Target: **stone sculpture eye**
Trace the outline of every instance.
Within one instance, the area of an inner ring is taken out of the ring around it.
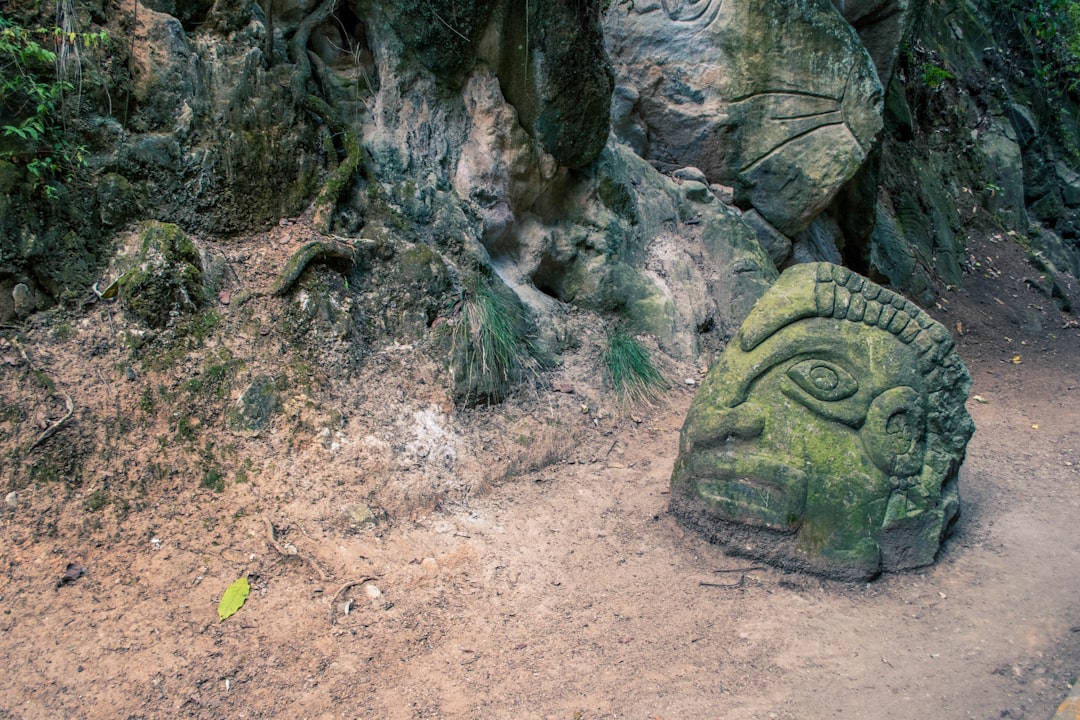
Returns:
[[[803,390],[817,400],[831,402],[848,398],[858,390],[858,382],[849,372],[833,363],[818,359],[811,359],[800,362],[789,369],[786,374]]]

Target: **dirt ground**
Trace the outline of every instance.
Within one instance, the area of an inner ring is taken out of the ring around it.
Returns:
[[[668,481],[698,368],[667,366],[674,385],[662,407],[623,411],[601,390],[595,366],[600,333],[581,318],[582,349],[544,378],[548,389],[528,391],[506,406],[454,413],[439,371],[403,345],[372,354],[349,376],[301,359],[277,329],[290,300],[219,304],[223,325],[189,350],[156,365],[131,361],[130,328],[117,308],[100,303],[74,315],[42,314],[20,329],[7,328],[0,366],[0,479],[9,499],[0,509],[0,718],[501,718],[962,719],[1050,718],[1080,668],[1080,327],[1024,281],[1036,275],[1015,246],[989,235],[974,242],[965,286],[945,293],[931,312],[953,330],[975,381],[969,408],[977,427],[962,474],[962,519],[934,567],[857,586],[783,573],[728,556],[682,529],[668,513]],[[250,378],[267,371],[283,379],[283,409],[271,429],[255,438],[225,431],[221,412]],[[237,272],[235,290],[266,285],[304,234],[285,227],[220,249]],[[228,585],[246,573],[253,591],[237,615],[219,622],[217,604]],[[32,443],[67,414],[65,394],[72,399],[73,415],[34,448]]]

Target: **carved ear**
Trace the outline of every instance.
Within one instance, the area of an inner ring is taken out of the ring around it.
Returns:
[[[925,413],[920,393],[910,387],[904,386],[891,388],[878,395],[871,404],[860,433],[864,446],[874,463],[884,472],[892,476],[906,477],[918,473],[924,464],[926,424]]]

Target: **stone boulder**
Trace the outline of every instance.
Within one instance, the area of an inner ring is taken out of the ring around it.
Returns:
[[[614,79],[604,49],[599,0],[550,0],[527,3],[505,2],[498,20],[496,41],[480,47],[480,57],[495,66],[506,98],[516,108],[522,125],[559,164],[571,168],[584,167],[596,159],[607,141]]]
[[[621,138],[657,167],[670,170],[691,165],[701,169],[710,181],[734,187],[736,204],[755,208],[768,222],[790,238],[803,231],[865,162],[882,129],[883,90],[871,59],[855,31],[828,0],[800,2],[725,0],[683,0],[676,2],[643,1],[611,10],[605,18],[606,39],[617,79],[614,125]]]
[[[914,16],[912,0],[831,0],[844,17],[856,30],[873,60],[879,76],[883,84],[887,85],[892,75],[902,41]]]
[[[177,316],[194,312],[205,302],[206,292],[204,288],[201,255],[191,239],[176,225],[151,221],[145,224],[137,236],[138,248],[132,257],[122,261],[130,266],[116,282],[121,306],[131,315],[152,328],[162,328],[172,323]]]
[[[849,580],[867,580],[883,572],[930,565],[959,512],[958,473],[974,426],[964,406],[971,383],[947,330],[911,303],[842,267],[814,262],[790,268],[758,302],[702,384],[682,428],[680,450],[672,478],[672,511],[679,519],[734,552],[788,568]]]

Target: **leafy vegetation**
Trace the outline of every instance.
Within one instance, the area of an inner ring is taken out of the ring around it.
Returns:
[[[1020,12],[1024,33],[1033,44],[1040,66],[1038,70],[1040,77],[1049,89],[1074,95],[1080,92],[1080,0],[1014,0],[1013,7]]]
[[[931,63],[926,63],[922,65],[922,81],[928,88],[935,89],[939,87],[949,80],[954,78],[953,74],[944,68]]]
[[[631,404],[650,404],[658,398],[662,390],[668,387],[668,383],[652,361],[650,353],[640,342],[623,331],[619,330],[608,334],[606,345],[601,357],[602,371],[604,375],[605,384],[615,392],[621,401]]]
[[[69,56],[79,65],[79,47],[95,48],[107,43],[107,32],[79,33],[68,27],[26,28],[0,13],[0,139],[0,160],[25,167],[35,185],[51,198],[58,193],[52,181],[70,182],[77,170],[85,166],[86,148],[73,141],[65,120],[71,112],[67,99],[78,87],[67,78],[66,69]],[[73,13],[57,13],[65,19]],[[62,23],[69,27],[70,20]]]

